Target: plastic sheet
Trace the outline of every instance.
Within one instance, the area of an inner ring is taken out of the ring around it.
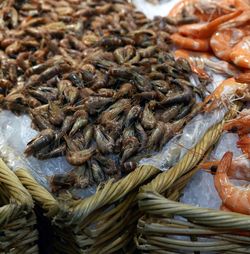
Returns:
[[[213,176],[209,173],[201,169],[200,171],[195,174],[191,180],[187,185],[183,192],[183,195],[180,201],[184,203],[190,204],[195,206],[219,209],[221,202],[221,200],[214,186]],[[211,153],[210,157],[207,161],[220,160],[226,152],[229,151],[233,152],[233,159],[239,159],[243,160],[247,160],[246,164],[250,164],[249,160],[248,160],[242,155],[242,151],[237,147],[238,135],[233,133],[224,132],[221,136],[215,148]],[[235,185],[239,186],[240,185],[248,184],[250,183],[245,181],[239,180],[235,180],[231,179],[231,182]],[[246,107],[249,108],[249,105]]]
[[[36,136],[37,132],[31,128],[31,119],[26,115],[17,116],[10,112],[6,111],[2,111],[0,114],[0,155],[12,170],[14,171],[20,168],[24,168],[28,169],[38,182],[45,187],[49,189],[48,177],[58,173],[65,173],[72,170],[72,166],[67,163],[66,159],[62,157],[41,161],[33,157],[27,157],[23,154],[27,143]],[[150,4],[145,1],[134,1],[138,9],[144,11],[147,16],[151,18],[156,15],[160,15],[165,16],[172,7],[171,6],[179,0],[173,0],[169,6],[168,1],[164,1],[160,6]],[[89,196],[95,192],[95,187],[83,190],[77,190],[73,193],[77,196]]]
[[[58,173],[65,173],[72,170],[72,166],[68,164],[65,158],[63,157],[56,158],[44,161],[40,161],[33,157],[26,158],[23,153],[27,143],[38,133],[30,127],[31,121],[27,115],[17,116],[7,111],[2,111],[0,114],[0,155],[13,170],[24,167],[27,168],[39,183],[48,188],[48,177]],[[222,119],[226,111],[224,109],[208,114],[196,116],[191,123],[186,126],[183,132],[183,135],[175,137],[167,144],[161,152],[156,154],[150,158],[143,159],[140,164],[150,164],[162,170],[166,170],[181,158],[187,151],[187,150],[194,146],[206,131],[210,127]],[[154,5],[142,0],[133,0],[138,9],[144,12],[147,16],[151,18],[156,15],[165,16],[178,0],[166,1],[161,1],[161,5]],[[212,91],[218,84],[221,81],[222,77],[215,74],[213,83],[207,88]],[[91,195],[96,189],[90,189],[85,191],[77,191],[77,195]]]
[[[132,0],[132,1],[139,11],[142,11],[148,18],[152,18],[155,16],[166,16],[176,3],[180,1],[178,0],[163,0],[159,1],[159,4],[153,4],[145,0]]]
[[[192,148],[202,137],[208,129],[223,119],[225,114],[227,111],[226,107],[220,109],[210,113],[197,115],[183,130],[183,134],[178,137],[174,137],[171,141],[166,144],[161,152],[157,154],[150,158],[142,159],[140,162],[140,164],[152,165],[164,171],[168,169],[176,163],[180,159],[184,156],[188,149]],[[212,78],[212,82],[206,87],[209,93],[215,90],[215,88],[226,78],[220,75],[210,72]],[[194,86],[198,86],[198,82],[193,74],[190,79],[190,80]]]
[[[65,158],[63,157],[56,158],[43,161],[40,161],[33,157],[25,157],[24,152],[26,145],[32,138],[36,136],[37,132],[31,128],[31,122],[30,118],[26,115],[17,116],[12,113],[8,111],[2,111],[0,114],[0,155],[8,165],[14,171],[19,168],[27,168],[39,183],[48,188],[48,181],[47,177],[52,175],[56,173],[62,173],[70,171],[72,168],[72,166],[68,164]]]
[[[213,177],[210,173],[203,171],[205,170],[199,170],[193,177],[184,190],[183,195],[180,200],[180,201],[184,203],[206,208],[212,208],[219,209],[221,204],[221,200],[214,186],[214,182]],[[220,160],[225,152],[229,151],[233,152],[235,158],[242,155],[241,149],[237,148],[236,143],[238,139],[238,135],[233,133],[223,133],[215,148],[212,152],[210,156],[209,160]],[[241,185],[247,183],[244,181],[236,180],[232,180],[232,183],[236,185]]]
[[[142,159],[139,164],[150,165],[158,168],[163,171],[167,170],[183,157],[189,149],[193,148],[199,141],[207,131],[211,127],[221,121],[224,117],[227,110],[226,108],[222,108],[209,113],[199,114],[190,121],[185,127],[181,135],[173,138],[168,144],[166,144],[162,151],[150,158]]]

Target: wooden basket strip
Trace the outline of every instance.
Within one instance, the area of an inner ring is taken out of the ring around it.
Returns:
[[[140,250],[152,253],[174,253],[179,254],[184,252],[192,254],[197,251],[197,252],[204,251],[211,251],[217,253],[217,252],[230,254],[235,253],[239,254],[240,253],[244,254],[249,253],[250,248],[245,248],[239,245],[231,243],[233,242],[221,241],[212,242],[206,241],[207,242],[189,241],[172,239],[165,237],[157,236],[145,238],[142,236],[135,240],[137,245]]]
[[[183,227],[181,228],[176,225],[173,220],[172,224],[152,223],[149,224],[144,221],[139,220],[138,225],[138,232],[145,234],[144,235],[153,234],[157,234],[178,235],[184,235],[182,236],[188,235],[186,236],[195,235],[201,235],[205,236],[216,235],[220,235],[229,231],[227,230],[222,230],[218,231],[213,229],[209,229],[203,228],[204,229],[198,228],[193,228]],[[243,237],[244,240],[250,240]]]
[[[230,254],[249,254],[250,252],[250,248],[236,248],[238,249],[230,250],[223,253]]]
[[[103,249],[107,249],[119,248],[116,246],[122,246],[122,244],[127,243],[132,240],[133,236],[134,235],[130,233],[134,230],[134,225],[136,225],[137,220],[139,217],[139,213],[138,209],[136,209],[135,205],[130,205],[132,200],[135,204],[135,195],[133,194],[130,201],[128,200],[130,204],[127,207],[127,202],[123,202],[120,204],[126,204],[126,209],[122,209],[121,211],[117,211],[117,213],[114,220],[110,217],[106,218],[101,224],[107,229],[105,231],[101,231],[97,236],[96,234],[93,243],[89,240],[94,238],[84,237],[80,234],[77,242],[79,246],[83,249],[90,246],[90,253],[102,253]],[[125,236],[123,232],[131,232]],[[106,228],[106,222],[110,226]],[[114,253],[111,250],[110,253]],[[96,222],[91,222],[94,223]]]
[[[32,254],[38,253],[38,245],[37,247],[38,233],[35,228],[36,218],[32,210],[33,206],[33,202],[31,196],[27,190],[23,187],[21,183],[17,177],[7,166],[0,158],[0,167],[1,203],[6,205],[1,205],[0,210],[0,225],[1,229],[0,240],[0,252],[18,254],[23,253]]]
[[[97,237],[102,233],[106,232],[109,229],[113,226],[117,226],[113,223],[120,224],[115,222],[119,219],[122,223],[122,219],[120,219],[123,215],[123,214],[127,212],[129,207],[135,202],[135,194],[131,194],[126,200],[126,202],[122,202],[116,206],[115,207],[111,207],[111,209],[106,211],[100,210],[99,213],[96,213],[96,217],[93,221],[98,220],[99,223],[98,223],[94,229],[89,229],[87,226],[84,231],[86,234],[92,238]]]
[[[175,219],[169,219],[170,223],[164,223],[164,221],[160,220],[153,222],[145,221],[145,219],[141,218],[138,223],[138,232],[145,236],[150,235],[170,235],[191,236],[189,237],[195,236],[199,236],[208,237],[212,236],[215,239],[220,239],[230,241],[236,243],[250,244],[250,240],[248,236],[236,235],[230,234],[231,229],[217,229],[211,227],[207,227],[194,224],[189,224],[188,226],[184,224],[180,228],[179,220]]]
[[[106,218],[102,221],[101,222],[101,226],[97,225],[96,229],[92,230],[86,229],[85,233],[88,230],[90,233],[90,237],[97,237],[103,233],[106,234],[106,232],[108,232],[113,231],[117,229],[122,228],[122,226],[129,224],[134,219],[131,219],[131,211],[128,209],[135,206],[133,204],[135,199],[135,195],[131,195],[127,200],[127,202],[123,202],[117,206],[121,209],[113,209],[111,210],[116,210],[116,213],[114,213],[113,216],[104,217]],[[97,240],[96,244],[100,243],[104,240],[102,239],[98,240]],[[107,237],[111,236],[110,235],[109,233],[106,237]]]
[[[18,216],[23,209],[23,207],[19,205],[20,206],[13,204],[7,204],[9,205],[5,205],[1,207],[0,208],[0,226],[5,225],[7,223],[12,219]]]
[[[234,104],[224,119],[219,123],[209,129],[195,147],[189,150],[177,164],[166,172],[159,174],[148,184],[142,187],[139,195],[139,200],[141,195],[145,192],[150,191],[155,191],[161,193],[168,189],[178,178],[187,172],[195,167],[204,156],[205,154],[210,148],[219,138],[224,124],[227,119],[231,119],[235,115],[239,108],[239,105]]]
[[[196,251],[211,251],[215,252],[219,251],[223,251],[223,253],[249,253],[249,248],[245,248],[237,244],[235,244],[229,241],[203,241],[205,242],[180,240],[160,236],[147,236],[143,235],[138,238],[139,239],[135,238],[138,249],[148,252],[153,253],[169,253],[175,253],[179,254],[181,251],[187,253],[192,253],[192,254]]]
[[[32,207],[33,203],[32,198],[29,193],[23,186],[18,178],[7,166],[3,161],[4,160],[0,159],[0,182],[4,184],[10,194],[11,199],[16,203],[21,205],[24,206]]]
[[[250,230],[250,218],[248,215],[238,214],[240,213],[227,212],[219,211],[207,208],[201,208],[173,201],[165,198],[159,194],[155,193],[148,193],[148,201],[145,199],[140,208],[150,214],[159,215],[169,214],[182,216],[195,223],[212,227],[220,229],[231,229]]]
[[[203,157],[206,152],[216,141],[219,137],[224,123],[224,121],[220,122],[220,123],[209,129],[200,142],[192,149],[187,152],[181,160],[180,162],[166,172],[164,172],[158,175],[148,184],[142,187],[142,191],[140,192],[139,197],[143,193],[149,191],[155,191],[161,193],[168,189],[179,177],[197,165],[198,163]]]
[[[197,241],[187,241],[183,240],[171,239],[167,237],[159,236],[148,236],[147,238],[147,242],[149,245],[156,246],[163,249],[177,251],[193,251],[191,252],[198,251],[211,251],[213,252],[231,250],[240,248],[240,245],[231,243],[228,241],[207,241],[203,242]]]
[[[70,218],[70,223],[76,224],[80,224],[84,223],[85,218],[89,215],[94,211],[106,205],[117,201],[139,186],[143,183],[150,177],[158,173],[160,171],[154,167],[148,166],[140,166],[134,171],[125,177],[121,180],[116,182],[108,181],[101,190],[96,192],[93,196],[89,197],[75,203],[72,207],[70,215],[71,219]]]
[[[54,234],[56,237],[55,241],[54,242],[54,248],[53,253],[63,254],[68,253],[66,254],[71,253],[78,254],[82,253],[82,249],[76,244],[74,236],[72,233],[72,229],[70,228],[63,228],[54,227]]]
[[[99,191],[98,191],[92,196],[83,200],[76,202],[72,205],[70,216],[68,216],[72,218],[69,222],[69,224],[80,224],[84,223],[85,218],[87,221],[89,215],[94,211],[108,204],[110,204],[124,197],[131,191],[141,185],[147,180],[151,177],[159,173],[159,170],[154,167],[146,165],[144,165],[137,168],[136,170],[129,174],[121,180],[117,182],[110,181],[106,183],[104,187]],[[200,108],[197,107],[188,117],[187,119],[183,119],[183,124],[189,120],[195,115],[196,115]]]
[[[127,231],[120,235],[121,236],[117,238],[109,244],[104,245],[103,248],[100,248],[92,250],[91,251],[90,253],[93,254],[100,254],[113,253],[116,251],[120,250],[125,246],[133,239],[133,235],[131,234],[129,230]]]
[[[198,164],[195,168],[189,171],[182,176],[173,183],[173,185],[166,191],[165,196],[166,196],[171,200],[178,200],[180,196],[182,191],[185,187],[187,183],[188,183],[190,179],[199,169],[200,168]],[[211,150],[212,149],[209,149],[204,156],[202,161],[210,154]],[[173,195],[174,191],[176,193],[174,197]]]
[[[43,208],[47,215],[47,216],[52,217],[56,215],[58,213],[59,209],[59,204],[57,200],[43,187],[39,184],[36,181],[30,174],[27,170],[23,169],[20,169],[15,172],[17,176],[30,193],[35,201]]]
[[[112,239],[112,237],[116,237],[118,235],[122,235],[124,232],[124,230],[127,230],[136,224],[138,216],[139,216],[138,211],[133,212],[132,210],[131,210],[126,213],[129,213],[123,216],[125,217],[121,219],[121,222],[117,222],[117,225],[114,221],[114,225],[111,228],[111,229],[107,231],[107,234],[109,235],[103,234],[102,233],[102,237],[99,240],[97,237],[95,244],[97,246],[105,243],[106,242],[110,242]]]

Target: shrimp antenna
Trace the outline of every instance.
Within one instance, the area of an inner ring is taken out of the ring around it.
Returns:
[[[222,105],[226,108],[229,109],[229,105],[232,105],[234,101],[237,101],[241,99],[242,98],[235,98],[234,100],[234,95],[229,95],[231,96],[223,96],[222,100],[221,101]]]
[[[245,95],[241,95],[243,96],[238,97],[240,96],[236,96],[236,98],[231,100],[233,101],[232,102],[244,99],[245,97]]]

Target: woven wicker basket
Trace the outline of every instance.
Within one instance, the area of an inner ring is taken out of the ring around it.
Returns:
[[[33,202],[31,197],[27,190],[23,187],[19,180],[13,172],[6,166],[4,162],[0,158],[0,253],[23,254],[33,254],[38,253],[38,248],[37,244],[38,238],[38,232],[35,227],[36,225],[36,219],[35,215],[33,211]]]
[[[192,150],[173,168],[167,172],[160,174],[151,182],[147,185],[142,187],[138,196],[140,209],[143,214],[138,223],[137,232],[135,239],[137,246],[143,253],[167,254],[182,253],[236,253],[250,253],[250,216],[228,212],[224,212],[211,209],[205,209],[183,204],[176,202],[181,194],[183,188],[190,178],[197,170],[195,166],[202,158],[205,150],[212,145],[213,141],[217,139],[222,127],[222,122],[208,131],[199,144]],[[191,155],[196,154],[196,156]]]
[[[133,236],[136,229],[137,220],[140,216],[137,205],[136,198],[139,187],[152,179],[160,171],[155,168],[146,166],[141,166],[120,181],[116,182],[107,182],[103,188],[98,190],[94,195],[83,200],[77,201],[58,202],[50,193],[36,182],[29,174],[26,170],[20,169],[16,173],[21,182],[29,191],[37,205],[42,208],[45,215],[51,222],[54,233],[54,249],[53,253],[94,253],[98,254],[105,253],[125,253],[127,254],[135,252],[135,246],[133,243]]]
[[[133,240],[137,222],[142,215],[139,211],[136,198],[140,186],[144,185],[152,180],[160,171],[154,167],[148,166],[141,166],[121,180],[117,182],[108,181],[104,186],[99,188],[95,194],[83,200],[75,201],[59,202],[46,190],[42,187],[28,174],[26,170],[18,170],[16,173],[22,183],[30,192],[36,204],[40,206],[47,215],[53,225],[53,229],[55,236],[55,245],[54,247],[55,253],[89,253],[93,254],[112,253],[125,253],[127,254],[135,252],[135,247]],[[197,157],[197,153],[189,154],[189,159],[192,165],[196,165],[205,152],[217,139],[222,129],[221,124],[209,132],[210,137],[209,144],[202,146],[202,155]],[[173,179],[168,186],[171,186],[178,177],[185,173],[185,170],[180,170],[176,167],[170,171]]]

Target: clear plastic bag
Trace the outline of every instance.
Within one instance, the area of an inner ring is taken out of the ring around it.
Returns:
[[[17,116],[12,113],[8,111],[2,111],[0,114],[0,155],[3,159],[13,171],[17,170],[19,168],[27,168],[39,183],[48,188],[48,177],[57,173],[65,173],[71,170],[72,166],[67,163],[65,157],[60,157],[42,161],[37,159],[33,157],[27,157],[23,154],[27,143],[33,138],[37,135],[37,132],[31,128],[31,121],[29,116],[25,115]]]
[[[183,157],[186,153],[189,150],[195,146],[208,130],[210,128],[221,121],[224,117],[227,111],[223,106],[222,108],[209,113],[199,114],[195,117],[185,126],[181,135],[175,137],[169,142],[165,145],[162,151],[152,157],[141,160],[140,163],[141,164],[151,165],[158,168],[163,171],[167,170]]]

